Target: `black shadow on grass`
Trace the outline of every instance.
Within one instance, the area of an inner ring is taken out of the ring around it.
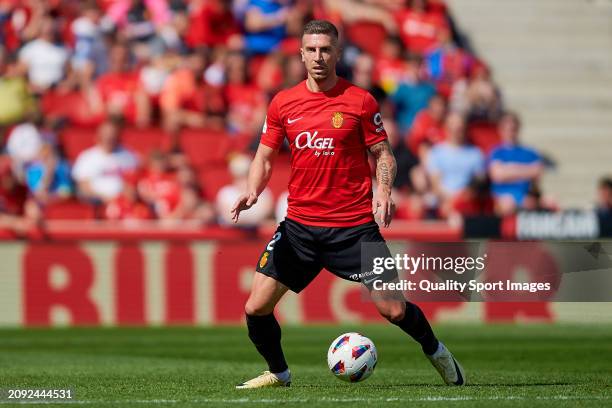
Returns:
[[[577,383],[561,382],[550,382],[546,383],[542,382],[536,383],[482,383],[468,384],[462,387],[531,387],[554,386],[560,386],[577,385]],[[389,384],[385,385],[371,384],[360,384],[359,388],[384,389],[407,388],[425,387],[432,388],[451,388],[450,386],[442,384],[416,384],[413,383],[409,384]],[[299,384],[301,385],[292,385],[292,388],[299,388],[326,389],[330,386],[328,385]]]

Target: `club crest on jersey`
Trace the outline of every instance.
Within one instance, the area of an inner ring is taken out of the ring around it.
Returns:
[[[332,126],[337,129],[341,127],[343,123],[343,114],[340,112],[335,112],[332,116],[331,123],[332,121]]]
[[[260,268],[263,268],[267,263],[269,255],[269,252],[265,251],[267,252],[264,252],[260,260],[259,265]]]

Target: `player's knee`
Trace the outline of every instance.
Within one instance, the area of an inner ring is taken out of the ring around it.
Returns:
[[[397,323],[404,319],[405,313],[405,304],[398,302],[394,302],[392,303],[387,303],[383,305],[379,305],[378,308],[379,311],[382,316],[392,323]]]
[[[264,316],[273,313],[275,307],[264,304],[253,302],[249,300],[245,305],[245,314],[252,316]]]

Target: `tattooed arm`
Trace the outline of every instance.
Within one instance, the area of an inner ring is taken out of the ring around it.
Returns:
[[[397,168],[395,159],[388,141],[386,140],[368,147],[370,152],[376,159],[376,168],[377,188],[374,194],[372,206],[373,213],[376,215],[380,207],[380,219],[384,226],[388,228],[395,210],[395,205],[391,197],[391,191],[396,175]]]

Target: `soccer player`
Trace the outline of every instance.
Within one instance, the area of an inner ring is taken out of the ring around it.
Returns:
[[[361,278],[361,243],[378,243],[384,255],[391,256],[374,217],[378,216],[385,227],[389,227],[394,209],[391,190],[396,172],[396,165],[375,99],[368,93],[336,75],[335,68],[340,56],[337,28],[327,21],[315,20],[304,25],[301,53],[308,74],[307,79],[292,88],[279,92],[270,103],[259,147],[249,170],[247,192],[239,197],[231,211],[235,222],[241,213],[254,205],[270,178],[277,152],[286,137],[291,147],[291,173],[289,185],[288,213],[260,257],[245,310],[249,337],[269,366],[269,370],[257,377],[240,384],[236,388],[245,389],[291,385],[291,375],[281,347],[281,329],[273,313],[275,306],[288,290],[298,293],[308,285],[323,268],[344,279],[361,281],[370,291],[370,295],[380,313],[417,341],[426,355],[448,385],[465,385],[465,376],[461,367],[448,350],[435,336],[424,314],[418,306],[405,300],[403,296],[384,296],[373,288],[372,279]],[[367,157],[368,151],[376,158],[377,187],[374,195]]]

